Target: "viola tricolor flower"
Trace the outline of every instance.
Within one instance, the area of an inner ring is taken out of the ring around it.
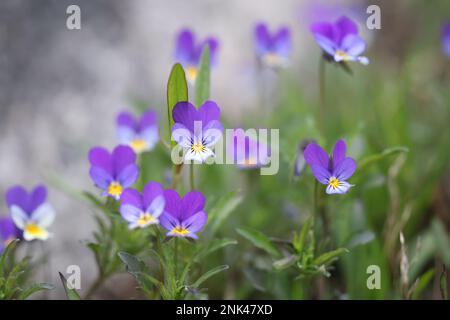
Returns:
[[[283,67],[287,65],[289,61],[289,59],[292,49],[291,37],[289,29],[286,27],[282,27],[272,34],[270,33],[266,24],[260,23],[254,27],[254,43],[257,57],[261,62],[270,67]]]
[[[55,212],[50,204],[46,202],[47,194],[47,189],[43,186],[37,186],[30,194],[22,186],[16,186],[9,189],[6,194],[6,201],[9,208],[12,219],[17,228],[23,231],[23,238],[28,241],[36,239],[42,240],[46,240],[51,236],[47,229],[53,222],[55,216]]]
[[[186,161],[194,160],[202,163],[211,156],[214,156],[214,152],[211,149],[221,138],[223,131],[223,127],[220,121],[220,110],[216,103],[212,101],[207,101],[197,110],[190,102],[180,102],[175,105],[172,115],[174,122],[172,129],[172,139],[179,145],[187,150],[184,157]]]
[[[0,254],[1,254],[6,246],[13,240],[19,237],[18,230],[17,230],[13,221],[10,217],[2,217],[4,218],[0,218]]]
[[[366,50],[366,43],[358,34],[358,28],[356,24],[347,17],[343,16],[334,23],[324,22],[315,23],[311,25],[310,29],[317,43],[329,58],[337,62],[357,61],[365,65],[369,63],[368,58],[360,55]]]
[[[210,63],[213,67],[217,62],[217,57],[218,43],[217,38],[209,37],[197,44],[194,33],[188,29],[183,29],[178,35],[176,40],[175,57],[176,62],[180,62],[186,71],[186,76],[191,83],[195,83],[198,74],[200,61],[202,52],[205,45],[209,45],[210,51]]]
[[[445,54],[450,58],[450,22],[446,22],[442,28],[442,47]]]
[[[120,211],[122,216],[129,224],[129,229],[143,228],[153,224],[159,224],[159,216],[164,212],[165,202],[163,192],[163,188],[158,182],[149,182],[144,187],[142,194],[133,189],[127,189],[122,193]]]
[[[243,128],[238,128],[233,130],[232,139],[231,149],[228,154],[233,156],[233,163],[237,165],[238,168],[245,169],[252,169],[259,168],[268,164],[270,160],[270,150],[267,145],[259,141],[255,138],[250,135],[247,135]]]
[[[207,220],[207,215],[203,210],[205,203],[205,198],[201,192],[194,191],[188,192],[182,199],[175,190],[168,189],[164,191],[164,195],[166,203],[165,212],[160,218],[160,224],[168,231],[167,236],[178,237],[187,237],[195,239],[198,239],[197,233],[203,228]]]
[[[322,184],[327,185],[326,193],[331,194],[342,194],[347,192],[353,185],[349,184],[346,180],[350,178],[355,171],[357,166],[355,160],[349,157],[346,157],[346,143],[342,140],[338,140],[335,144],[331,158],[328,155],[319,145],[312,143],[307,146],[304,152],[304,156],[307,163],[310,166],[314,176]]]
[[[135,119],[132,114],[125,112],[120,113],[117,117],[117,133],[120,145],[121,144],[130,146],[137,154],[142,152],[152,150],[155,146],[159,138],[157,113],[152,110],[148,110],[141,115],[140,119]]]
[[[96,147],[91,149],[88,156],[91,166],[89,174],[95,185],[99,188],[103,190],[101,196],[109,196],[117,200],[119,200],[123,191],[134,184],[138,177],[138,168],[135,162],[136,160],[136,155],[130,147],[121,145],[115,148],[112,153],[101,147]]]

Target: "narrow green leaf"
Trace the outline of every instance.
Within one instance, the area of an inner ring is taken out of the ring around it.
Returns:
[[[118,255],[121,260],[126,264],[126,271],[134,276],[140,287],[142,289],[145,291],[149,291],[152,285],[160,286],[160,282],[149,274],[149,271],[146,265],[142,260],[135,256],[129,254],[125,252],[119,252]]]
[[[217,267],[216,267],[208,271],[200,277],[198,279],[192,286],[192,287],[197,288],[204,282],[208,279],[216,274],[228,269],[229,269],[229,266],[227,265],[222,265]]]
[[[200,252],[198,254],[195,258],[196,262],[197,261],[207,256],[212,253],[225,247],[231,245],[235,245],[239,242],[233,239],[229,239],[225,238],[226,239],[216,239],[212,241],[212,243]]]
[[[349,252],[349,250],[345,248],[338,248],[338,249],[324,253],[314,260],[314,264],[318,266],[323,265],[327,265],[331,263],[341,255]]]
[[[208,227],[209,231],[209,236],[212,237],[215,235],[224,222],[243,200],[243,196],[237,191],[232,191],[225,195],[217,201],[216,205],[209,211]]]
[[[291,255],[284,258],[277,260],[273,263],[273,267],[277,270],[282,270],[287,268],[295,264],[297,256]]]
[[[167,102],[169,125],[169,142],[171,139],[170,134],[174,121],[172,116],[172,112],[175,105],[179,102],[184,101],[188,101],[188,90],[185,73],[183,68],[180,63],[176,63],[172,68],[169,78],[167,86]]]
[[[312,220],[312,217],[309,217],[305,222],[303,225],[299,236],[295,235],[293,243],[293,245],[295,249],[298,253],[301,253],[303,250],[305,245],[306,239],[306,237],[310,228]]]
[[[381,153],[371,155],[359,161],[358,168],[358,172],[362,172],[362,169],[372,164],[382,160],[389,156],[394,155],[400,153],[405,153],[409,152],[409,148],[402,146],[397,146],[399,147],[394,147],[383,150]]]
[[[269,238],[265,236],[262,232],[248,228],[241,228],[236,231],[242,236],[251,242],[257,247],[265,251],[271,255],[275,257],[279,257],[282,255],[281,254],[277,247],[271,242]]]
[[[441,271],[440,280],[440,287],[441,295],[443,300],[448,300],[448,288],[447,284],[448,280],[447,273],[445,266],[444,267],[442,273]]]
[[[417,280],[417,284],[415,286],[414,291],[412,294],[412,299],[418,299],[423,291],[429,284],[433,278],[435,273],[434,270],[435,269],[431,269],[426,272]]]
[[[210,50],[209,45],[205,45],[203,49],[200,61],[200,66],[198,75],[195,82],[195,97],[196,107],[200,107],[202,103],[209,99],[210,95]]]
[[[67,281],[63,274],[60,272],[59,271],[59,275],[65,291],[67,299],[70,300],[81,300],[81,298],[77,291],[74,289],[69,288],[67,285]]]
[[[3,273],[5,269],[5,264],[6,260],[10,253],[15,247],[20,240],[19,239],[15,239],[9,243],[4,250],[0,255],[0,276],[4,274]]]
[[[18,298],[19,300],[23,300],[27,298],[33,294],[40,291],[46,290],[50,290],[54,289],[54,286],[52,284],[46,283],[35,283],[37,284],[33,284],[21,292]]]

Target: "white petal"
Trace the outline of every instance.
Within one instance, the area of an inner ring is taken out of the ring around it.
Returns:
[[[46,228],[50,226],[53,222],[55,217],[55,213],[51,205],[47,203],[45,203],[41,205],[32,213],[30,221],[31,220],[32,221],[42,228]]]
[[[340,181],[340,183],[339,187],[335,188],[329,185],[327,186],[326,191],[327,194],[344,194],[348,192],[348,190],[354,185],[352,185],[345,181]]]
[[[20,229],[23,230],[25,226],[29,219],[28,215],[19,207],[15,205],[12,205],[10,209],[11,217],[16,226]]]
[[[165,200],[163,196],[159,196],[154,199],[153,200],[148,208],[147,207],[147,212],[153,216],[155,218],[157,218],[162,214],[165,207]]]

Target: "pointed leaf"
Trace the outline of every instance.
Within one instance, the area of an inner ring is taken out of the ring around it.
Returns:
[[[67,281],[63,274],[60,272],[59,271],[59,275],[65,291],[67,299],[70,300],[81,300],[81,298],[77,291],[74,289],[69,288],[67,285]]]
[[[281,255],[280,251],[278,249],[270,240],[270,239],[261,232],[257,230],[255,230],[248,228],[241,228],[236,231],[242,236],[251,242],[257,247],[265,251],[271,255],[275,257],[280,257]]]
[[[214,275],[230,268],[229,267],[228,265],[222,265],[217,267],[216,267],[208,271],[200,277],[198,279],[192,286],[192,287],[197,288],[204,282]]]
[[[209,99],[210,95],[210,50],[209,45],[205,45],[202,52],[200,63],[200,67],[199,72],[197,78],[195,82],[195,96],[196,106],[198,107],[207,100]]]

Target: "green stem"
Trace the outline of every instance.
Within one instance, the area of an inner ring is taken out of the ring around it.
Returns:
[[[194,172],[194,166],[193,162],[190,166],[190,187],[191,191],[195,189],[195,185]]]
[[[174,255],[175,273],[175,279],[178,280],[178,239],[179,238],[175,237],[174,242]]]
[[[326,79],[325,64],[326,63],[325,59],[321,58],[319,64],[319,111],[318,120],[317,120],[320,132],[323,136],[325,136],[326,120],[325,121],[326,105],[326,95],[325,91],[326,87],[325,82],[326,84],[325,77]]]

